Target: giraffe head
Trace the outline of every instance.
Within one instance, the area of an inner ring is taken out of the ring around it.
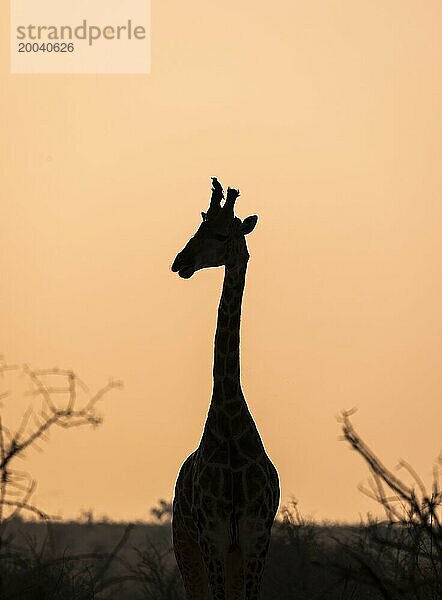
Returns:
[[[239,190],[228,188],[227,195],[222,207],[221,202],[224,198],[223,188],[216,178],[212,178],[212,194],[210,206],[207,213],[202,212],[202,222],[195,234],[189,241],[184,248],[176,257],[172,266],[172,272],[178,272],[180,277],[188,279],[198,270],[211,267],[226,266],[233,266],[247,261],[249,257],[244,236],[253,231],[257,222],[257,215],[249,216],[243,221],[234,215],[234,206],[239,194]]]

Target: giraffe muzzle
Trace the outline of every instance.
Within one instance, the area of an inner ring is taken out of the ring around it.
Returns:
[[[194,273],[196,269],[194,265],[187,264],[183,261],[179,255],[178,255],[175,260],[172,266],[172,272],[178,272],[179,277],[186,279],[190,278]]]
[[[178,275],[182,278],[186,279],[191,278],[195,271],[195,268],[192,266],[187,266],[182,268],[178,271]]]

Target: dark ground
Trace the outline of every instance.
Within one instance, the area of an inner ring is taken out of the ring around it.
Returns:
[[[15,520],[8,525],[0,555],[1,598],[5,600],[72,600],[112,599],[119,600],[184,600],[181,582],[171,548],[170,523],[167,519],[164,523],[136,523],[129,531],[126,523],[100,522],[72,522],[54,523],[48,528],[44,523]],[[426,598],[438,600],[439,596],[409,595],[396,596],[379,588],[375,578],[383,579],[382,569],[390,569],[390,564],[381,565],[371,549],[369,527],[338,525],[318,525],[304,521],[292,512],[291,517],[275,524],[263,586],[262,600],[365,600],[407,598]],[[386,532],[389,527],[377,526],[378,533]],[[364,558],[362,562],[357,556],[358,548]],[[374,564],[375,570],[370,575],[370,567]]]

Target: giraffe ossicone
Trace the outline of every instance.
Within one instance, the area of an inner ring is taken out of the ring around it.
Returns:
[[[240,315],[249,255],[245,238],[256,227],[257,217],[251,216],[241,221],[233,212],[240,191],[229,187],[225,196],[221,185],[216,178],[212,178],[212,193],[209,209],[202,216],[202,222],[194,235],[175,259],[171,269],[187,280],[199,269],[224,266],[225,273],[216,329],[213,374],[213,391],[206,422],[199,446],[187,459],[182,466],[176,482],[172,521],[174,550],[186,591],[187,600],[258,600],[272,526],[278,507],[280,495],[278,473],[266,453],[261,439],[242,392],[240,378]]]

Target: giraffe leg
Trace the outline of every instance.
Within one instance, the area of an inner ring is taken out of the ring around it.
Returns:
[[[229,553],[226,558],[226,600],[243,600],[244,596],[244,579],[242,553],[238,547]]]
[[[244,582],[242,557],[239,548],[231,552],[226,555],[220,554],[212,546],[209,552],[208,547],[203,541],[202,547],[206,549],[203,550],[204,560],[207,568],[209,587],[211,593],[210,600],[244,600]]]
[[[258,600],[260,595],[261,585],[270,539],[270,531],[256,531],[255,535],[251,535],[243,551],[244,561],[244,573],[245,595],[245,600]]]
[[[244,561],[245,571],[245,600],[259,600],[262,578],[264,572],[265,562],[265,558],[261,558],[257,555],[255,556],[250,556]]]
[[[206,573],[200,549],[196,541],[186,532],[184,528],[180,528],[176,522],[173,523],[173,543],[174,551],[177,562],[183,581],[186,594],[186,600],[209,600],[209,591]]]
[[[217,547],[216,543],[210,538],[205,536],[201,536],[200,543],[207,574],[210,593],[210,600],[226,600],[226,578],[225,559],[223,555]]]

